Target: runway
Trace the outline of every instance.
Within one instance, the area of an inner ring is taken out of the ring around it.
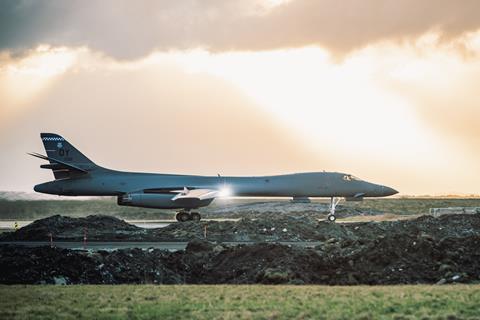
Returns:
[[[54,240],[53,245],[55,247],[76,250],[88,250],[97,251],[102,250],[111,251],[121,249],[138,248],[146,250],[151,248],[172,251],[184,250],[189,242],[89,242],[85,244],[82,242],[75,242],[63,241],[55,242]],[[11,245],[31,247],[50,246],[50,242],[46,241],[5,241],[0,243],[0,245]],[[268,242],[291,246],[314,247],[320,244],[322,242]],[[223,244],[232,245],[253,244],[259,242],[222,242]]]

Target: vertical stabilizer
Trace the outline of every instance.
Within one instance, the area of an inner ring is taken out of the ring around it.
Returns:
[[[56,179],[61,179],[71,177],[71,171],[60,166],[56,170],[57,163],[53,160],[58,160],[66,164],[69,164],[76,167],[84,169],[90,169],[97,166],[93,162],[84,155],[60,135],[52,133],[41,133],[41,138],[51,165],[53,165],[52,169]]]

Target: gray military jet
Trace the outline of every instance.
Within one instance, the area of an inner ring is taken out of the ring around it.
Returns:
[[[68,196],[116,196],[118,205],[165,209],[180,209],[175,216],[178,221],[201,220],[200,214],[191,210],[209,205],[215,198],[227,193],[234,196],[277,197],[292,197],[296,199],[304,199],[310,197],[330,197],[330,208],[329,221],[335,221],[335,208],[341,198],[351,201],[360,201],[365,197],[382,197],[397,194],[396,190],[386,186],[370,183],[357,178],[353,175],[334,172],[319,172],[250,177],[210,176],[124,172],[104,168],[95,164],[59,135],[50,133],[40,133],[47,156],[36,153],[28,154],[50,162],[39,167],[52,170],[56,180],[36,185],[33,190],[43,193]]]

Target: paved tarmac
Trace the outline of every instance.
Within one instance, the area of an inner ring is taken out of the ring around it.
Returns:
[[[76,250],[91,250],[95,251],[102,250],[113,251],[111,250],[134,248],[147,249],[152,248],[173,251],[184,250],[189,242],[88,242],[85,244],[82,242],[66,242],[68,241],[57,242],[53,241],[53,246],[61,248],[64,248]],[[32,247],[45,246],[51,246],[50,242],[46,241],[5,241],[0,243],[0,245],[11,245]],[[277,243],[285,245],[293,245],[305,247],[313,247],[320,244],[320,242],[271,242],[273,243]],[[256,242],[224,242],[224,244],[230,245],[253,244]]]

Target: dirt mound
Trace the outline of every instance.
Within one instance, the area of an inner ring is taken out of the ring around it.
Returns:
[[[323,217],[328,214],[330,210],[328,203],[315,202],[305,203],[289,201],[264,201],[226,206],[219,208],[209,208],[204,211],[207,217],[215,218],[219,216],[223,217],[238,218],[257,218],[264,219],[276,218],[288,216],[315,218]],[[336,215],[341,218],[346,217],[362,215],[378,215],[385,214],[385,212],[370,208],[355,207],[343,205],[336,206]]]
[[[11,284],[15,283],[98,284],[140,283],[171,284],[191,283],[196,284],[251,284],[255,283],[328,284],[332,285],[375,284],[450,283],[452,282],[480,283],[480,237],[447,238],[439,241],[421,235],[415,236],[386,235],[367,241],[327,241],[313,249],[269,243],[235,246],[230,246],[193,239],[184,251],[171,252],[154,249],[145,250],[135,249],[93,252],[41,247],[37,248],[17,247],[6,245],[0,246],[0,283]]]
[[[330,239],[356,241],[369,240],[380,236],[391,235],[421,236],[439,239],[457,237],[480,236],[480,215],[464,215],[447,215],[436,218],[429,216],[422,216],[416,219],[409,220],[374,222],[350,223],[332,223],[305,217],[284,216],[270,219],[253,219],[245,218],[238,221],[212,221],[173,223],[164,228],[150,229],[140,228],[113,217],[103,216],[89,216],[85,218],[72,218],[60,216],[55,216],[37,221],[16,231],[0,235],[0,241],[13,241],[17,240],[36,241],[48,241],[50,232],[55,241],[82,241],[86,228],[89,241],[189,241],[196,238],[203,239],[206,233],[208,241],[233,242],[254,241],[258,242],[293,241],[326,241]]]
[[[134,225],[129,224],[122,220],[114,217],[101,215],[92,215],[82,218],[75,218],[58,215],[56,215],[43,219],[37,220],[30,224],[14,232],[7,233],[0,235],[0,240],[7,241],[23,240],[32,241],[47,241],[50,237],[50,233],[57,241],[68,240],[82,241],[86,231],[90,240],[102,240],[107,239],[112,241],[119,240],[128,240],[138,238],[140,239],[145,230]]]
[[[82,283],[168,283],[197,283],[216,284],[225,283],[370,284],[450,283],[454,282],[479,283],[480,277],[480,215],[446,215],[438,218],[424,216],[413,220],[336,224],[306,218],[284,217],[277,219],[242,219],[238,221],[174,223],[165,228],[148,230],[136,227],[111,217],[93,216],[81,219],[75,219],[58,216],[38,221],[14,233],[6,234],[5,239],[42,240],[50,232],[54,233],[56,239],[81,239],[85,226],[89,231],[89,237],[99,240],[129,240],[158,241],[191,240],[184,251],[171,252],[154,249],[127,249],[110,252],[77,251],[45,247],[36,248],[18,247],[6,245],[0,246],[0,283],[55,283],[59,284]],[[320,244],[313,249],[265,242],[279,241],[317,240]],[[206,226],[208,239],[222,241],[264,241],[257,244],[234,246],[202,240]]]
[[[290,217],[278,217],[274,220],[266,219],[251,219],[245,218],[238,221],[209,221],[200,223],[190,222],[179,224],[175,223],[163,228],[152,230],[153,238],[166,240],[177,239],[187,241],[193,238],[204,238],[206,231],[207,239],[217,241],[243,242],[244,241],[299,241],[318,240],[317,229],[318,221],[313,219]]]

